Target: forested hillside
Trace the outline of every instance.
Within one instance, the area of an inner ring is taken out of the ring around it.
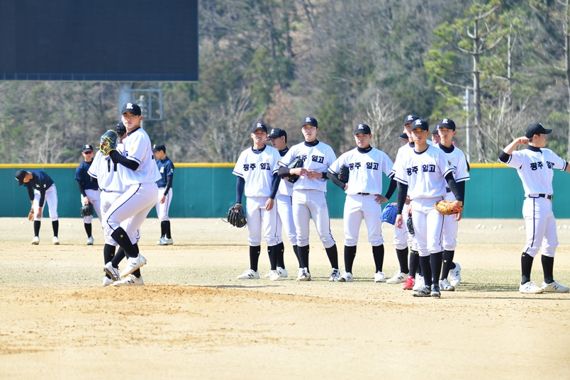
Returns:
[[[96,143],[103,131],[114,126],[118,119],[119,88],[126,86],[135,89],[159,88],[163,93],[164,117],[159,121],[146,121],[145,126],[154,142],[167,144],[170,156],[177,162],[233,161],[248,142],[248,127],[260,117],[272,126],[287,129],[291,142],[299,142],[301,117],[311,114],[319,119],[320,139],[331,144],[338,154],[353,146],[351,132],[357,122],[366,122],[374,129],[376,146],[393,155],[397,147],[403,118],[406,113],[415,112],[430,120],[431,126],[444,117],[454,118],[458,126],[458,145],[464,148],[469,144],[470,159],[475,162],[496,161],[498,151],[532,121],[540,121],[554,130],[549,146],[564,157],[568,157],[570,129],[570,59],[568,27],[570,23],[569,0],[485,1],[415,0],[201,0],[200,6],[200,80],[196,83],[26,82],[0,81],[0,161],[5,163],[38,162],[76,162],[80,159],[79,148],[84,143]]]

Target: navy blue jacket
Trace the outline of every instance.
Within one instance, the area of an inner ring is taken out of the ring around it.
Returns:
[[[78,183],[80,192],[84,196],[86,197],[85,190],[98,190],[98,183],[96,179],[87,174],[92,162],[82,161],[76,170],[75,175],[75,179]]]
[[[159,172],[162,178],[156,182],[159,188],[165,188],[164,194],[166,195],[172,186],[174,171],[174,165],[172,161],[167,157],[165,157],[164,160],[156,160],[157,165]]]
[[[27,188],[28,194],[31,202],[34,198],[34,190],[38,190],[41,194],[41,197],[39,202],[39,206],[43,207],[45,200],[45,192],[55,183],[44,171],[38,170],[31,170],[33,177],[28,183],[24,184]]]

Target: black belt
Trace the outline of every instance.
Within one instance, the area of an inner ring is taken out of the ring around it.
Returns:
[[[533,196],[529,196],[528,198],[545,198],[549,200],[552,200],[553,196],[554,195],[541,193]]]
[[[356,194],[358,195],[370,195],[370,193],[360,192],[358,193]]]

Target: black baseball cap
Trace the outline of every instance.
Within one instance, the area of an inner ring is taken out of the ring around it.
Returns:
[[[166,148],[164,144],[156,144],[154,145],[153,146],[153,151],[161,151],[166,152]]]
[[[88,152],[92,152],[93,150],[93,146],[88,144],[84,144],[86,145],[83,145],[82,150],[83,153]]]
[[[302,126],[308,125],[313,126],[318,128],[318,122],[316,118],[309,116],[308,116],[304,118]]]
[[[359,124],[358,124],[354,131],[354,134],[371,134],[371,130],[369,126],[367,124],[361,123]]]
[[[420,117],[414,114],[408,114],[404,119],[404,125],[407,124],[412,123]]]
[[[16,173],[15,178],[19,183],[20,186],[21,184],[22,186],[23,182],[25,175],[26,177],[27,171],[23,170],[18,170]]]
[[[272,128],[269,134],[268,133],[268,138],[272,139],[281,137],[285,136],[287,139],[287,134],[285,130],[278,128]]]
[[[121,137],[126,134],[126,128],[122,122],[118,122],[115,127],[115,132]]]
[[[135,103],[131,103],[129,102],[124,105],[122,109],[121,114],[125,114],[125,113],[129,112],[136,116],[139,116],[143,114],[139,105]]]
[[[451,119],[446,118],[442,120],[439,125],[440,126],[443,128],[449,129],[454,131],[456,130],[456,126],[454,121]]]
[[[399,137],[399,138],[407,140],[409,139],[408,135],[406,133],[402,133]]]
[[[429,125],[427,121],[422,119],[416,119],[413,124],[412,126],[412,130],[415,129],[419,129],[417,128],[427,131],[429,131]]]
[[[261,121],[258,121],[253,125],[251,129],[251,133],[253,133],[260,129],[266,133],[268,132],[268,129],[266,124]]]
[[[533,123],[529,125],[528,126],[525,135],[528,139],[532,138],[535,134],[550,134],[552,131],[552,129],[545,129],[542,124],[538,123]]]

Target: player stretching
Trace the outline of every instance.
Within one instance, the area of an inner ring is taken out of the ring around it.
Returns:
[[[375,264],[374,282],[385,282],[386,278],[382,270],[384,258],[384,249],[381,225],[382,213],[381,203],[385,203],[390,195],[382,196],[382,172],[392,178],[392,161],[384,152],[372,147],[370,143],[372,138],[370,127],[365,124],[359,124],[354,131],[355,148],[343,154],[331,164],[328,170],[331,174],[330,179],[345,191],[346,195],[343,215],[345,239],[344,253],[345,271],[338,281],[349,282],[353,280],[352,268],[356,253],[359,231],[363,218],[368,229],[368,239],[372,247],[372,251]],[[348,167],[349,171],[348,181],[346,184],[339,180],[337,176],[343,166]]]
[[[455,250],[457,243],[458,223],[461,218],[461,212],[454,215],[444,216],[443,235],[443,262],[440,280],[440,289],[444,291],[453,291],[459,284],[461,280],[461,268],[460,264],[453,261]],[[460,192],[465,198],[465,182],[470,179],[469,166],[464,153],[458,148],[453,145],[453,138],[456,133],[456,126],[453,120],[449,119],[443,119],[439,125],[437,130],[441,141],[436,146],[443,151],[447,159],[453,168],[453,172],[454,178],[457,183]],[[451,201],[457,200],[451,191],[448,187],[447,192],[444,199]]]
[[[27,171],[19,170],[16,174],[16,178],[20,186],[25,185],[27,189],[28,195],[31,202],[31,207],[27,218],[34,221],[34,236],[32,242],[33,245],[38,245],[40,241],[39,236],[43,211],[44,201],[48,204],[50,219],[52,220],[53,236],[52,241],[54,245],[59,245],[58,233],[59,225],[57,207],[58,203],[57,190],[54,181],[44,171],[38,170]]]
[[[113,148],[109,153],[112,163],[124,166],[126,169],[121,177],[126,190],[111,206],[103,222],[104,227],[114,240],[123,248],[128,259],[126,267],[119,275],[125,279],[118,281],[118,285],[134,285],[137,281],[136,275],[130,276],[146,263],[146,259],[140,254],[137,242],[138,235],[137,231],[156,202],[157,187],[156,182],[160,177],[156,164],[153,159],[151,142],[148,135],[141,126],[142,116],[140,107],[133,103],[127,103],[122,110],[122,121],[126,128],[127,134],[123,141],[124,147],[123,155]],[[118,265],[120,260],[116,255],[111,262],[105,265],[105,271],[116,281],[119,276]]]
[[[93,162],[93,147],[90,145],[83,145],[82,152],[83,160],[76,170],[75,175],[75,180],[78,182],[79,190],[81,194],[81,204],[84,206],[91,204],[99,218],[101,218],[100,201],[100,193],[97,181],[97,179],[92,177],[88,174],[88,171]],[[87,245],[93,245],[94,241],[92,234],[92,215],[83,217],[84,227],[87,237]]]
[[[414,143],[414,150],[398,160],[395,170],[395,178],[398,182],[398,215],[395,221],[398,227],[402,227],[403,219],[401,213],[408,193],[411,200],[412,216],[416,242],[418,246],[420,263],[425,284],[422,288],[414,292],[414,296],[423,297],[440,297],[439,278],[441,272],[442,256],[441,236],[443,220],[443,216],[435,209],[435,203],[443,199],[446,193],[446,183],[456,197],[455,205],[458,209],[462,205],[463,194],[460,194],[452,174],[453,169],[449,164],[442,151],[428,144],[429,126],[426,120],[417,119],[412,126],[412,135]]]
[[[280,182],[278,191],[275,200],[277,211],[277,224],[276,231],[278,238],[278,247],[277,270],[281,277],[288,277],[284,261],[284,246],[282,236],[282,227],[285,227],[285,232],[291,244],[296,257],[298,258],[298,249],[297,245],[295,227],[293,219],[292,204],[292,191],[294,181],[285,180]],[[274,147],[278,150],[282,158],[289,150],[287,143],[287,132],[278,128],[273,128],[268,136],[268,138]]]
[[[336,155],[330,146],[317,140],[318,122],[314,117],[305,117],[302,126],[302,131],[305,141],[295,145],[290,149],[280,162],[279,175],[282,177],[299,176],[298,180],[294,183],[292,199],[293,209],[293,218],[296,230],[298,249],[299,271],[297,281],[309,281],[311,277],[309,266],[309,234],[310,220],[313,219],[318,233],[326,251],[332,270],[329,281],[338,281],[340,277],[340,272],[338,268],[338,253],[336,244],[331,234],[329,214],[325,196],[327,183],[327,174],[328,168],[336,159]],[[301,167],[289,168],[296,163],[300,163]]]
[[[517,138],[507,145],[499,156],[499,160],[516,169],[522,182],[525,194],[525,199],[523,203],[523,216],[525,221],[526,237],[526,244],[521,257],[521,281],[519,289],[521,293],[533,294],[545,292],[552,292],[565,293],[570,289],[554,280],[553,269],[555,252],[558,242],[556,224],[552,208],[553,187],[552,185],[554,169],[570,172],[568,162],[558,156],[552,150],[544,148],[547,144],[547,134],[551,133],[552,129],[546,129],[538,123],[528,125],[525,136]],[[544,282],[540,288],[531,280],[531,271],[534,258],[542,246],[541,260],[544,274]],[[517,146],[522,144],[529,144],[526,150],[514,151]]]
[[[261,236],[267,241],[271,270],[268,278],[273,281],[281,279],[282,275],[277,272],[277,259],[279,250],[276,229],[277,212],[274,206],[274,201],[279,185],[280,180],[277,174],[279,158],[279,153],[275,148],[266,145],[267,135],[267,127],[263,122],[258,122],[252,127],[250,136],[254,145],[240,153],[232,174],[237,177],[236,190],[236,202],[234,207],[242,207],[242,199],[244,191],[247,199],[246,207],[250,264],[250,268],[239,275],[237,279],[259,279],[258,264],[260,254]]]
[[[173,245],[173,240],[171,234],[171,228],[168,214],[173,194],[172,187],[174,172],[174,165],[166,154],[166,149],[165,145],[155,145],[153,148],[154,155],[161,178],[157,183],[158,189],[158,198],[155,206],[158,218],[161,224],[161,236],[158,242],[159,245]]]

